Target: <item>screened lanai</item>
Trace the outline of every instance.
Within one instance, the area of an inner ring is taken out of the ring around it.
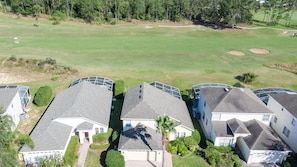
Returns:
[[[70,87],[75,85],[83,81],[87,81],[92,83],[96,85],[103,85],[107,87],[109,89],[107,90],[113,91],[113,81],[107,78],[95,76],[91,76],[87,77],[84,77],[76,80],[71,83]]]
[[[0,89],[18,89],[18,93],[19,93],[21,101],[23,108],[25,108],[30,100],[31,97],[30,90],[28,86],[18,85],[2,85],[1,84]]]

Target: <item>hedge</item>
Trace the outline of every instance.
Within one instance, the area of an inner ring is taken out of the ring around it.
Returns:
[[[109,128],[107,132],[108,133],[101,133],[94,135],[93,136],[93,142],[100,142],[107,141],[111,135],[113,130],[112,128]]]
[[[68,166],[68,165],[70,166],[74,166],[75,162],[78,157],[76,154],[77,148],[78,150],[79,142],[79,137],[77,136],[72,136],[69,143],[64,156],[63,159],[65,165]]]
[[[105,162],[107,166],[108,167],[124,167],[125,165],[124,157],[123,157],[119,151],[111,150],[109,152],[108,150],[106,157]]]
[[[44,106],[48,105],[49,101],[50,102],[52,95],[52,88],[48,86],[43,86],[39,88],[35,94],[33,102],[38,106]]]

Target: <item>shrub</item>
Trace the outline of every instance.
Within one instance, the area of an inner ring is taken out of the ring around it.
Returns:
[[[50,102],[52,95],[52,91],[51,87],[47,86],[43,86],[39,88],[35,94],[33,102],[38,106],[45,106]]]
[[[185,146],[190,150],[191,147],[193,146],[197,146],[198,144],[194,138],[192,137],[194,136],[187,136],[189,137],[185,137],[182,139]]]
[[[68,166],[68,165],[73,167],[75,162],[78,157],[76,154],[76,150],[78,149],[79,143],[79,137],[77,136],[72,136],[69,143],[64,156],[63,159],[65,165]]]
[[[108,167],[124,167],[125,165],[124,157],[123,157],[119,151],[111,150],[109,152],[108,150],[106,157],[105,162],[107,166]]]
[[[180,155],[183,156],[190,154],[189,153],[188,149],[185,145],[184,143],[180,143],[182,144],[178,145],[178,150],[177,150]]]
[[[112,136],[112,141],[113,143],[116,139],[117,141],[117,139],[119,135],[118,131],[113,131]]]
[[[60,78],[57,76],[53,77],[51,79],[52,81],[56,81]]]
[[[113,130],[112,128],[109,128],[107,132],[108,133],[101,133],[94,135],[93,136],[93,141],[96,142],[100,142],[107,141],[111,135]]]
[[[173,142],[169,142],[168,145],[169,152],[172,154],[177,154],[177,147],[176,146],[171,143]]]
[[[115,96],[117,96],[124,93],[125,90],[124,85],[124,81],[122,80],[118,80],[116,81],[115,82]]]
[[[25,144],[26,144],[32,149],[34,149],[35,146],[33,141],[31,137],[28,135],[20,134],[16,141],[16,143],[20,145],[21,146]]]
[[[252,82],[256,79],[257,75],[253,73],[249,73],[251,72],[247,73],[244,73],[243,75],[235,77],[237,78],[235,79],[237,79],[242,82],[247,84]]]
[[[13,55],[9,57],[8,60],[13,62],[17,61],[17,58]]]
[[[201,139],[200,133],[196,130],[195,129],[192,133],[193,140],[194,139],[197,143],[197,145],[200,143]]]
[[[242,84],[238,82],[233,85],[235,87],[244,88],[244,84],[243,86]]]

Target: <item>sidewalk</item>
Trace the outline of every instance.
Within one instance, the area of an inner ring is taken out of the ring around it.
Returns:
[[[79,152],[78,150],[79,154],[78,163],[77,162],[78,166],[79,167],[84,167],[84,164],[87,157],[88,151],[90,144],[86,139],[85,139],[83,144],[81,146],[80,144]]]

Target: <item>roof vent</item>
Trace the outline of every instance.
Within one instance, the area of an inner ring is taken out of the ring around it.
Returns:
[[[244,89],[242,88],[238,88],[243,92],[244,92]]]
[[[139,99],[141,99],[141,97],[143,96],[139,95]]]
[[[228,88],[224,88],[225,92],[229,92],[229,89]]]

